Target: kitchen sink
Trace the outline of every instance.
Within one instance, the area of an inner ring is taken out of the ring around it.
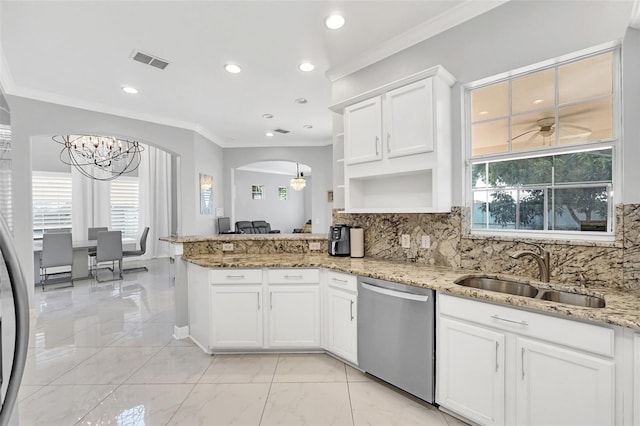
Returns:
[[[591,308],[601,308],[605,307],[605,303],[604,299],[596,296],[593,296],[552,290],[546,290],[540,297],[541,300],[545,300],[555,302]]]
[[[463,286],[497,292],[533,298],[538,294],[538,289],[527,284],[514,281],[484,277],[466,277],[455,281],[456,284]]]

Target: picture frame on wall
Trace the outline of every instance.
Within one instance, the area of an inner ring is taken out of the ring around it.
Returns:
[[[213,177],[205,174],[200,174],[199,177],[200,203],[200,214],[205,215],[209,215],[213,214]]]

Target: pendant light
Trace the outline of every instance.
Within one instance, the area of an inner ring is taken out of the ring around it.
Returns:
[[[299,171],[299,165],[300,164],[296,163],[296,167],[297,171],[296,177],[291,179],[290,182],[290,186],[296,191],[301,191],[306,185],[306,181],[303,175],[304,174]]]

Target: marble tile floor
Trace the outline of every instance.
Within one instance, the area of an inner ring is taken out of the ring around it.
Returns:
[[[76,282],[76,287],[45,291],[36,288],[35,307],[38,316],[32,315],[27,366],[19,395],[18,412],[19,425],[78,425],[283,425],[288,426],[319,425],[458,425],[463,424],[432,406],[407,395],[325,354],[291,354],[207,355],[188,340],[173,340],[174,310],[173,282],[169,277],[168,259],[140,262],[149,267],[149,272],[125,275],[122,282],[100,283],[90,280]]]

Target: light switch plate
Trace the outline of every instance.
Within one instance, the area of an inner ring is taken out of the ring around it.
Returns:
[[[233,251],[233,243],[223,243],[222,246],[222,251]]]
[[[421,241],[421,248],[424,249],[429,249],[430,247],[430,236],[428,235],[423,235]]]
[[[407,234],[403,234],[401,237],[401,244],[402,248],[410,248],[410,236]]]
[[[321,246],[320,242],[309,242],[309,249],[310,251],[317,250],[321,250]]]

